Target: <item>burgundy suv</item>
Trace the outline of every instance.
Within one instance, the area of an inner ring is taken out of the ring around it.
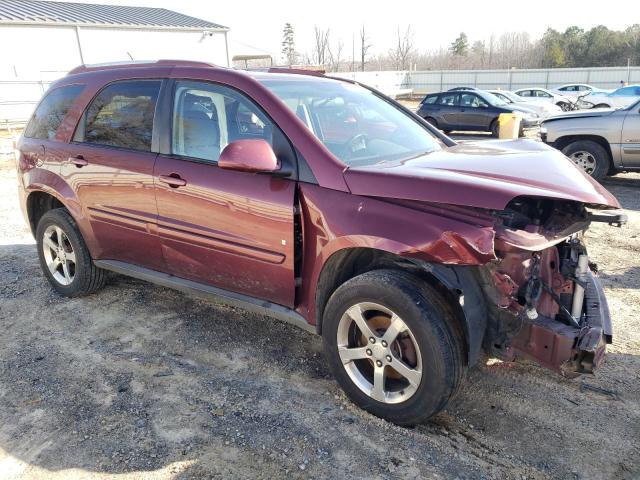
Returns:
[[[467,369],[478,362],[483,351],[508,361],[523,355],[568,377],[592,372],[601,361],[612,334],[608,306],[580,237],[591,222],[619,223],[625,219],[609,209],[620,207],[615,198],[559,152],[535,141],[455,143],[410,111],[373,90],[353,82],[298,72],[247,73],[195,62],[163,61],[142,64],[81,66],[51,86],[33,115],[18,146],[21,204],[36,239],[42,270],[56,291],[70,297],[91,294],[103,286],[109,270],[264,313],[322,335],[330,368],[347,394],[362,408],[399,424],[419,423],[443,409],[458,389]]]

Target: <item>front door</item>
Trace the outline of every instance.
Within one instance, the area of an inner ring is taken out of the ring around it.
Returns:
[[[629,110],[624,120],[621,139],[622,159],[622,163],[624,167],[635,168],[640,168],[640,108],[637,106],[631,110]]]
[[[483,99],[474,93],[465,93],[460,93],[460,98],[459,103],[460,105],[458,121],[463,128],[470,130],[487,130],[493,117],[496,116],[488,113],[489,107],[488,103]]]
[[[157,155],[151,152],[151,141],[156,103],[158,98],[161,84],[160,80],[117,81],[103,89],[88,106],[80,121],[72,143],[67,148],[69,157],[62,162],[61,174],[76,193],[94,234],[88,240],[94,242],[93,252],[96,259],[118,260],[158,270],[164,267],[159,240],[156,234],[157,214],[153,178],[153,170]]]
[[[159,219],[159,234],[168,271],[177,276],[291,307],[294,303],[294,211],[295,181],[270,175],[218,169],[217,160],[224,147],[235,140],[247,138],[262,138],[272,143],[275,126],[253,102],[233,89],[207,82],[176,81],[173,91],[171,154],[159,155],[154,172]]]

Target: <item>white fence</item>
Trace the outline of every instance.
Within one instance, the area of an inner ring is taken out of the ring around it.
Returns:
[[[503,70],[411,71],[345,72],[331,74],[340,77],[355,79],[389,94],[410,90],[417,94],[440,91],[459,86],[472,86],[487,89],[498,88],[512,90],[527,87],[538,87],[551,88],[568,83],[586,83],[596,87],[613,89],[620,86],[620,80],[632,84],[640,84],[640,67],[611,67],[607,68]],[[0,78],[0,129],[23,125],[29,117],[34,107],[53,79],[62,76],[65,72],[52,72],[40,72],[40,80],[4,80]]]
[[[499,89],[515,90],[520,88],[531,87],[553,88],[568,83],[585,83],[596,87],[610,89],[619,88],[621,80],[630,84],[640,84],[640,67],[609,67],[605,68],[547,69],[536,69],[522,70],[514,69],[492,70],[457,70],[409,71],[397,72],[393,71],[336,73],[331,75],[354,79],[383,91],[389,91],[409,89],[418,94],[440,91],[461,86],[470,86],[486,89]]]

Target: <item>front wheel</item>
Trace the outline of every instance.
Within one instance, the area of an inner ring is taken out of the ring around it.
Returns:
[[[561,151],[580,168],[596,180],[601,181],[606,175],[610,168],[611,163],[608,152],[599,144],[593,141],[587,140],[581,140],[570,143]]]
[[[437,291],[420,279],[406,272],[393,270],[375,270],[358,276],[348,281],[336,290],[329,300],[324,313],[323,332],[324,347],[331,370],[346,393],[357,405],[375,415],[401,425],[411,425],[423,422],[445,408],[460,386],[466,369],[464,353],[464,340],[451,307]]]
[[[558,102],[560,103],[555,104],[560,107],[562,111],[570,111],[572,108],[570,104],[565,102]]]

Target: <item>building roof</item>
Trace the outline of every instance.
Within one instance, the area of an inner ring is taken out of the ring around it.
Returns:
[[[100,27],[145,29],[198,30],[225,31],[229,29],[224,26],[163,8],[154,8],[50,1],[28,0],[0,0],[0,24],[58,25]]]

